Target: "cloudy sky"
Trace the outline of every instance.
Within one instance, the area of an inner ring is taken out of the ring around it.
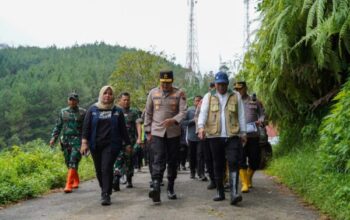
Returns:
[[[6,43],[12,46],[24,45],[45,47],[53,45],[60,47],[66,47],[75,44],[93,43],[97,41],[103,41],[108,44],[125,46],[148,50],[162,51],[171,56],[175,56],[178,63],[185,66],[189,19],[189,7],[186,0],[30,0],[1,0],[0,27],[0,43]],[[223,61],[234,59],[234,54],[242,52],[243,41],[244,13],[243,0],[199,0],[195,7],[198,41],[200,72],[218,71],[220,56]]]

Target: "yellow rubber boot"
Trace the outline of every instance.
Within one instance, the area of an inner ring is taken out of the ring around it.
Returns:
[[[64,189],[64,192],[67,193],[71,193],[72,191],[72,186],[74,179],[74,169],[70,168],[68,171],[66,183],[66,185]]]
[[[248,179],[247,173],[247,169],[240,169],[240,177],[242,185],[241,192],[244,193],[245,193],[249,192],[249,188],[247,182],[247,177]]]
[[[255,171],[252,169],[248,168],[247,173],[247,184],[249,188],[252,188],[252,179]]]

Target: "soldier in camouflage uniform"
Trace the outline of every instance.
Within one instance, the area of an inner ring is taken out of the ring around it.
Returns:
[[[137,126],[141,126],[138,119],[141,117],[141,113],[139,110],[130,107],[130,93],[124,92],[119,95],[119,99],[118,104],[123,111],[127,129],[131,144],[131,147],[136,146],[141,143],[141,129]],[[116,160],[114,167],[114,173],[113,188],[116,192],[120,190],[120,178],[125,174],[127,178],[127,188],[133,188],[132,182],[132,178],[134,173],[133,154],[134,149],[128,147],[121,151]]]
[[[66,165],[68,169],[68,172],[66,184],[64,192],[68,193],[72,192],[72,188],[78,188],[79,184],[78,166],[81,159],[81,155],[80,150],[81,143],[82,127],[86,111],[86,110],[78,106],[79,100],[78,94],[74,93],[70,93],[68,97],[68,107],[61,109],[60,113],[55,126],[52,133],[52,137],[50,141],[50,146],[53,146],[57,139],[60,138],[60,143],[64,156]]]

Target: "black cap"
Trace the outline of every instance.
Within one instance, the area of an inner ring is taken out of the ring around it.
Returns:
[[[73,92],[69,94],[68,97],[69,100],[72,99],[79,101],[79,97],[77,93]]]
[[[162,70],[164,71],[160,71],[160,82],[169,82],[167,83],[173,82],[173,71],[169,70]]]

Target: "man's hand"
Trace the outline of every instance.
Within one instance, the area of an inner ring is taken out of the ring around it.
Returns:
[[[49,143],[50,147],[53,147],[55,143],[55,139],[53,138],[52,138]]]
[[[164,127],[167,128],[175,124],[176,122],[176,120],[172,118],[168,118],[170,119],[166,119],[160,124]]]
[[[132,145],[127,145],[125,149],[125,151],[128,155],[132,155],[133,149],[131,146]]]
[[[142,138],[137,138],[136,144],[137,143],[139,145],[143,144],[142,140],[140,139]]]
[[[149,142],[151,142],[152,138],[152,137],[151,133],[146,133],[148,143]]]
[[[243,147],[246,145],[247,141],[247,136],[246,135],[242,135],[241,138],[241,140]]]
[[[205,138],[205,132],[204,128],[199,128],[198,132],[198,136],[200,140],[204,140]]]
[[[80,150],[80,153],[83,155],[87,155],[89,151],[89,148],[87,143],[82,143]]]

